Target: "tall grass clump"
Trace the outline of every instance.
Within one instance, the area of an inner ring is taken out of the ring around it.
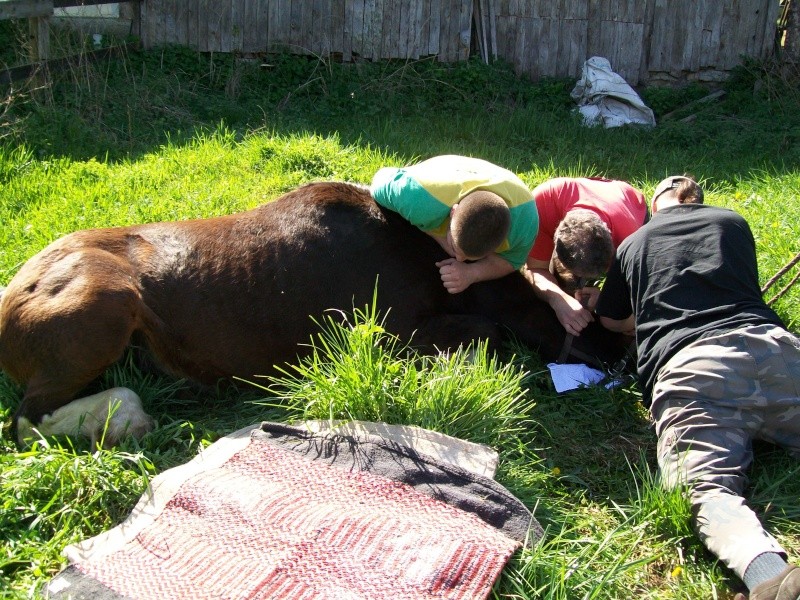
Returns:
[[[379,315],[374,305],[355,310],[350,314],[327,315],[321,323],[322,329],[310,342],[310,355],[296,364],[282,369],[282,374],[271,378],[264,388],[287,410],[287,417],[296,420],[320,419],[377,421],[395,424],[411,424],[498,448],[509,447],[525,428],[531,402],[525,399],[522,384],[525,374],[509,363],[505,365],[489,354],[485,342],[432,356],[419,355],[384,329],[384,318]]]
[[[0,508],[0,595],[9,597],[22,596],[24,592],[33,595],[42,579],[50,579],[64,564],[60,554],[65,546],[96,534],[119,523],[128,513],[144,490],[155,469],[145,455],[117,450],[101,450],[79,453],[68,445],[42,440],[25,452],[11,451],[0,454],[0,468],[2,472],[3,494]]]

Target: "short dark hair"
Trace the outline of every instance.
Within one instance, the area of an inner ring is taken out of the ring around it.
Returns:
[[[483,190],[477,190],[466,195],[458,202],[458,209],[454,212],[450,226],[453,242],[468,258],[481,258],[496,250],[507,237],[511,221],[510,210],[506,202],[497,194]]]
[[[584,209],[573,209],[567,213],[557,227],[554,237],[556,255],[565,268],[574,273],[578,273],[582,277],[598,277],[604,274],[610,264],[614,254],[614,249],[610,230],[597,214],[590,210]]]

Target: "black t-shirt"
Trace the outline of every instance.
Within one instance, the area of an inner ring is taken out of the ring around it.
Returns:
[[[639,382],[648,404],[658,370],[682,347],[705,336],[749,325],[770,324],[783,325],[780,319],[763,301],[758,281],[757,262],[753,235],[745,219],[732,210],[706,205],[685,204],[668,207],[657,212],[648,223],[626,239],[618,248],[616,258],[606,278],[596,309],[598,315],[620,320],[635,315]]]

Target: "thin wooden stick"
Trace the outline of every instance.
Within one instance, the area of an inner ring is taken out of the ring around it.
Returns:
[[[772,285],[790,269],[796,264],[800,261],[800,253],[799,253],[792,259],[773,276],[764,286],[761,291],[763,295]]]

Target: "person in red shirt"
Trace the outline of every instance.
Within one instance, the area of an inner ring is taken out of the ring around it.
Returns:
[[[612,262],[615,250],[622,241],[645,223],[649,216],[646,199],[643,194],[624,181],[595,178],[578,178],[560,177],[546,181],[535,188],[533,194],[539,216],[539,232],[526,262],[529,276],[538,296],[550,304],[567,333],[577,336],[593,319],[592,310],[600,289],[588,284],[603,277]]]

